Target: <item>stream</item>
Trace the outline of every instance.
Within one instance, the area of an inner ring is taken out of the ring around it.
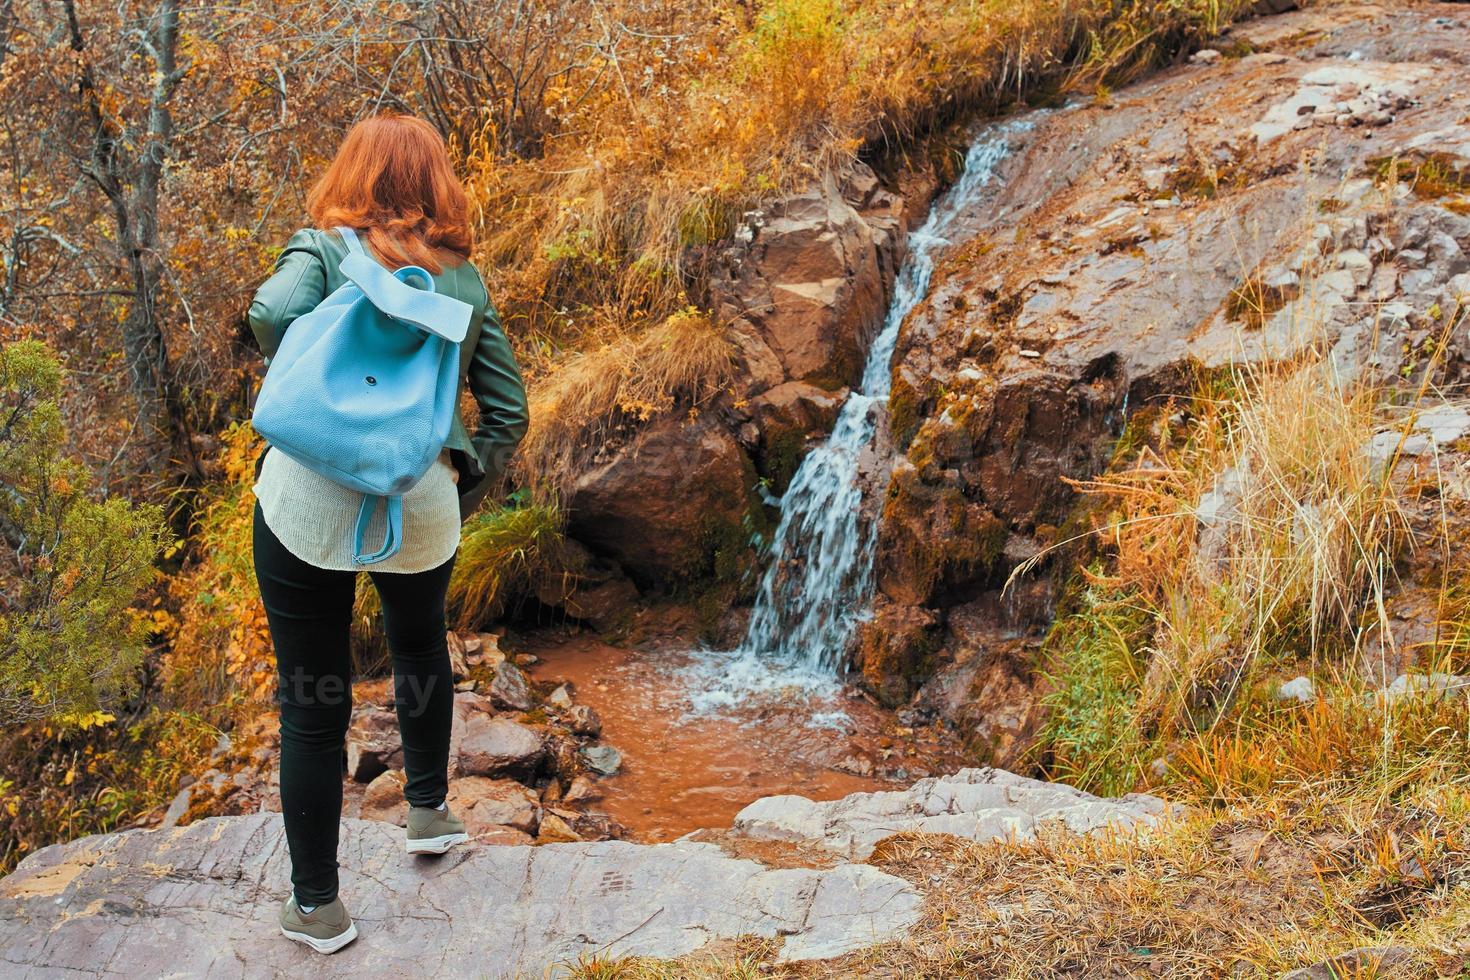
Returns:
[[[937,199],[923,224],[911,233],[884,322],[871,344],[861,386],[849,395],[826,442],[808,452],[779,503],[780,514],[744,640],[735,650],[718,651],[668,647],[618,648],[576,632],[538,637],[528,649],[539,658],[532,675],[540,682],[571,682],[579,702],[591,705],[603,719],[603,738],[623,752],[623,770],[599,784],[605,797],[599,805],[642,841],[668,840],[699,829],[725,827],[742,807],[762,796],[791,793],[822,801],[861,791],[881,790],[963,764],[963,755],[947,732],[908,728],[841,679],[854,631],[870,614],[877,521],[865,519],[864,491],[885,486],[891,461],[880,449],[891,379],[891,361],[903,320],[928,294],[931,275],[942,251],[967,234],[983,194],[1019,134],[1034,123],[1019,119],[985,126],[974,139],[958,181]]]

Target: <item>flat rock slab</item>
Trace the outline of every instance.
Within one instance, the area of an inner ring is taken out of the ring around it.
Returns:
[[[491,978],[554,975],[556,965],[574,963],[581,953],[678,957],[720,938],[783,936],[786,960],[830,957],[905,934],[919,917],[920,897],[905,881],[868,866],[846,865],[826,870],[776,869],[728,856],[715,845],[685,841],[650,846],[618,841],[541,846],[467,847],[438,859],[406,856],[400,829],[376,821],[346,820],[340,852],[344,894],[362,937],[337,955],[326,958],[280,937],[276,916],[288,886],[287,858],[280,815],[211,818],[178,830],[128,832],[87,838],[38,851],[0,884],[0,972],[8,977],[265,977],[470,976]]]
[[[735,818],[735,831],[751,837],[791,841],[820,847],[854,860],[867,859],[880,839],[900,833],[942,833],[978,841],[1011,838],[1028,839],[1047,821],[1060,822],[1073,831],[1086,832],[1107,827],[1126,828],[1141,823],[1152,823],[1165,808],[1162,799],[1138,794],[1108,800],[1065,785],[1034,780],[998,769],[972,768],[950,775],[919,780],[909,790],[854,794],[836,801],[817,803],[800,796],[776,796],[760,799],[743,809]]]

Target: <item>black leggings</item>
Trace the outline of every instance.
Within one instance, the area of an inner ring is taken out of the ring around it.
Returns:
[[[269,529],[257,504],[254,516],[254,563],[277,660],[280,715],[280,790],[295,893],[301,905],[327,904],[337,896],[337,847],[343,794],[344,746],[352,709],[349,633],[357,573],[317,568],[292,555]],[[416,806],[437,806],[446,796],[453,693],[445,624],[445,598],[454,558],[437,567],[420,573],[371,573],[379,597],[394,670],[395,705],[403,744],[407,801]]]

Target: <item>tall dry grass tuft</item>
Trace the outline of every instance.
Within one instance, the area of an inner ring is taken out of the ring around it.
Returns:
[[[1373,385],[1340,377],[1330,361],[1310,359],[1279,364],[1239,366],[1231,369],[1232,400],[1211,405],[1195,424],[1207,428],[1193,443],[1197,455],[1186,468],[1201,477],[1185,520],[1204,524],[1197,537],[1181,526],[1182,539],[1195,545],[1151,598],[1158,606],[1158,626],[1139,704],[1140,715],[1157,721],[1165,733],[1182,724],[1213,726],[1227,711],[1255,666],[1286,650],[1317,659],[1327,641],[1351,647],[1362,612],[1381,606],[1386,577],[1405,525],[1397,496],[1366,450],[1382,421],[1383,393]]]
[[[732,347],[724,332],[699,311],[691,308],[676,312],[654,328],[614,340],[593,351],[571,357],[562,368],[531,389],[530,405],[531,425],[519,453],[519,462],[530,486],[554,491],[575,472],[612,429],[627,421],[642,421],[682,403],[696,408],[728,379],[732,368]]]
[[[1391,636],[1385,599],[1394,584],[1396,560],[1413,541],[1405,501],[1426,489],[1392,479],[1397,450],[1383,448],[1409,433],[1436,369],[1431,356],[1417,389],[1403,390],[1365,373],[1344,374],[1326,351],[1314,305],[1309,298],[1291,307],[1293,352],[1275,359],[1247,360],[1203,376],[1192,400],[1136,416],[1106,477],[1081,485],[1103,556],[1083,572],[1080,587],[1048,641],[1052,683],[1044,751],[1052,775],[1111,792],[1133,788],[1161,756],[1193,760],[1173,773],[1207,796],[1218,781],[1208,774],[1213,762],[1269,786],[1293,777],[1290,745],[1312,754],[1307,739],[1272,729],[1281,719],[1263,708],[1260,680],[1288,666],[1351,699],[1363,688],[1356,667],[1366,640]],[[1344,733],[1369,730],[1338,712],[1334,717]],[[1256,734],[1242,736],[1242,725],[1257,725]],[[1387,720],[1374,731],[1393,731]]]
[[[562,514],[553,504],[533,504],[526,506],[483,511],[472,517],[463,529],[459,554],[449,586],[447,598],[451,621],[460,629],[475,629],[502,613],[506,602],[524,592],[536,574],[550,572],[548,566],[556,560],[562,540]]]

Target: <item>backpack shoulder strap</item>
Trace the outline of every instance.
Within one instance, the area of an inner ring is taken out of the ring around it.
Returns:
[[[348,226],[339,226],[334,229],[343,240],[350,255],[365,255],[365,251],[362,246],[356,230]]]

